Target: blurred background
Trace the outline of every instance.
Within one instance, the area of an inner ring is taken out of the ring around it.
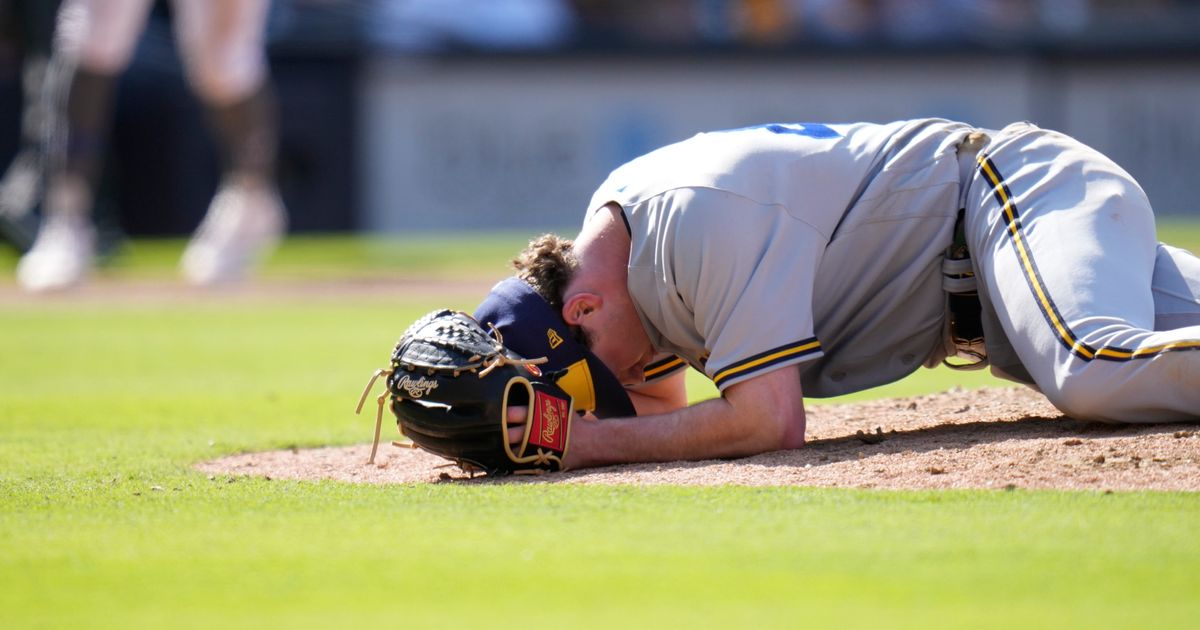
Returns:
[[[268,55],[280,109],[279,183],[293,233],[573,229],[592,191],[615,166],[653,148],[705,130],[766,122],[889,120],[936,115],[992,128],[1023,119],[1076,136],[1111,156],[1143,183],[1159,215],[1197,214],[1189,170],[1200,158],[1200,2],[1190,0],[298,0],[274,0],[267,26]],[[100,202],[113,205],[120,231],[132,236],[186,235],[200,222],[220,177],[215,150],[196,100],[187,87],[173,40],[170,2],[158,2],[117,91],[114,125]],[[8,165],[20,146],[23,89],[21,68],[30,35],[14,0],[0,1],[0,164]]]

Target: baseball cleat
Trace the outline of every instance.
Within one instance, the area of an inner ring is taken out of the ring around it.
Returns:
[[[17,278],[22,287],[30,291],[39,292],[63,289],[82,282],[90,272],[93,264],[95,241],[94,229],[85,214],[70,212],[58,212],[52,214],[43,221],[31,248],[20,260],[17,267]]]
[[[211,285],[241,280],[251,268],[277,244],[286,229],[286,217],[283,205],[274,186],[247,182],[224,183],[211,203],[206,215],[183,254],[180,267],[188,282],[199,285]]]

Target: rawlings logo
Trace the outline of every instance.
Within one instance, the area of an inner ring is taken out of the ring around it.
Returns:
[[[557,435],[561,422],[557,406],[553,404],[548,404],[543,407],[542,416],[542,439],[548,444],[556,444],[558,440]]]
[[[438,387],[438,382],[434,380],[423,377],[417,379],[413,379],[408,375],[403,375],[395,383],[397,388],[402,390],[407,394],[409,398],[418,399],[430,393]]]
[[[563,338],[553,329],[547,329],[547,337],[550,348],[554,349],[563,343]]]
[[[569,428],[570,401],[566,400],[539,391],[535,393],[533,420],[531,424],[530,444],[540,447],[547,448],[560,453],[566,449],[566,434]]]

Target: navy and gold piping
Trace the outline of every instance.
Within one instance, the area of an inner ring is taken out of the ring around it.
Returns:
[[[1021,264],[1024,276],[1046,321],[1055,332],[1060,343],[1076,356],[1086,361],[1097,359],[1113,361],[1125,361],[1150,358],[1169,351],[1200,350],[1200,340],[1188,340],[1137,348],[1126,348],[1111,346],[1095,347],[1080,340],[1062,315],[1047,289],[1025,238],[1020,214],[1010,190],[995,165],[986,154],[981,154],[977,159],[980,171],[993,187],[993,195],[1001,205],[1010,240]]]
[[[687,366],[686,362],[681,358],[677,356],[671,356],[664,359],[648,364],[644,369],[644,377],[647,382],[667,375]]]
[[[752,356],[732,364],[714,373],[713,382],[719,388],[730,378],[759,372],[775,365],[820,352],[820,343],[814,336],[807,339],[787,344]]]

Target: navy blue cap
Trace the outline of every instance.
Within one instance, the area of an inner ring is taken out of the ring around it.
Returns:
[[[627,393],[614,374],[586,347],[575,340],[563,318],[536,291],[520,278],[511,277],[496,284],[474,313],[474,317],[486,327],[489,323],[498,329],[507,347],[526,358],[546,357],[548,362],[539,366],[544,373],[563,371],[556,383],[574,398],[576,411],[591,411],[599,418],[635,416],[636,412]]]

